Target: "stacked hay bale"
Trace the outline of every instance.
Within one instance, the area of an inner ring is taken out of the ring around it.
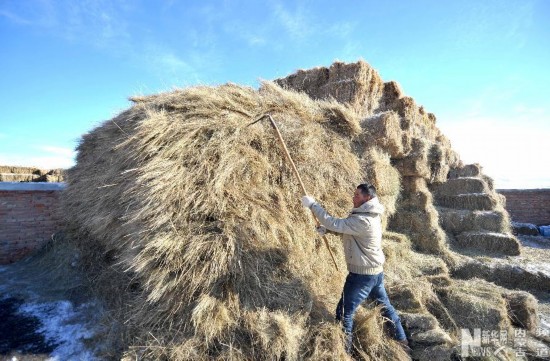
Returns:
[[[509,234],[509,220],[504,207],[504,200],[494,192],[491,179],[485,175],[475,166],[463,166],[458,155],[451,147],[450,141],[437,129],[435,116],[416,104],[412,98],[404,96],[397,82],[382,83],[366,63],[359,62],[354,64],[337,63],[327,68],[317,68],[310,71],[306,70],[277,81],[280,85],[303,92],[316,99],[336,99],[352,106],[361,119],[363,132],[355,142],[356,149],[367,149],[367,154],[376,148],[376,154],[388,157],[394,170],[398,171],[402,190],[382,200],[394,213],[388,221],[389,229],[407,234],[410,238],[415,249],[440,256],[456,275],[470,263],[454,251],[468,255],[470,250],[490,255],[496,253],[514,255],[519,253],[519,242]],[[409,290],[406,284],[397,282],[391,277],[400,273],[388,263],[387,268],[390,272],[389,292],[400,310],[417,314],[424,308],[438,317],[446,331],[452,336],[459,335],[459,325],[465,325],[454,320],[463,316],[460,312],[449,311],[450,299],[459,298],[473,319],[484,320],[486,310],[479,306],[479,298],[466,297],[466,283],[456,283],[449,276],[448,269],[438,275],[425,275],[424,280],[429,280],[437,291],[435,296],[422,299]],[[490,292],[493,298],[485,306],[496,307],[499,322],[490,325],[509,327],[509,321],[503,309],[504,297],[494,289]],[[446,344],[442,349],[444,360],[449,358],[449,349]],[[413,350],[422,359],[427,348]],[[367,96],[350,91],[362,92],[366,88],[371,90]],[[395,246],[386,240],[385,252]],[[346,74],[344,79],[336,75]],[[306,81],[315,78],[315,83]],[[454,248],[449,249],[449,240]],[[419,257],[415,255],[414,260],[418,262]],[[405,282],[412,282],[406,276]],[[411,337],[416,332],[413,327]]]
[[[288,91],[266,82],[259,90],[229,84],[218,87],[196,87],[148,97],[133,98],[134,106],[85,135],[78,147],[77,164],[69,170],[69,182],[63,198],[67,219],[76,233],[90,235],[80,245],[87,268],[94,268],[94,286],[126,331],[120,344],[128,356],[179,359],[319,359],[324,355],[345,360],[340,327],[333,322],[333,311],[341,291],[344,275],[336,273],[315,231],[313,219],[300,205],[301,192],[269,123],[248,124],[268,112],[276,119],[306,185],[312,194],[337,216],[346,216],[355,185],[364,180],[364,164],[354,152],[351,140],[361,129],[354,111],[334,101],[315,101],[305,95]],[[400,359],[405,353],[381,332],[375,338],[358,340],[379,357]],[[388,159],[370,153],[367,166],[379,169],[391,168]],[[334,237],[332,247],[341,268],[345,268],[341,248]],[[103,282],[112,278],[121,280],[116,293]],[[380,183],[390,179],[395,188],[397,172],[390,169]]]
[[[466,249],[476,252],[511,255],[520,255],[520,245],[516,237],[511,234],[510,221],[502,200],[498,193],[493,188],[492,180],[482,173],[481,165],[473,164],[463,167],[459,167],[451,170],[449,180],[445,183],[434,185],[432,187],[442,226],[451,236],[457,250],[463,253]]]
[[[396,82],[384,83],[368,64],[360,62],[352,64],[335,63],[331,67],[300,71],[275,83],[263,83],[259,90],[229,84],[218,87],[195,87],[152,96],[132,98],[134,106],[85,135],[77,148],[77,164],[69,170],[68,185],[63,198],[69,227],[81,250],[83,266],[93,275],[90,282],[109,309],[106,335],[122,335],[113,343],[116,357],[189,360],[216,359],[348,359],[343,347],[341,328],[333,320],[333,312],[343,284],[343,273],[335,273],[328,254],[317,236],[311,216],[299,205],[301,192],[268,123],[248,124],[269,112],[276,119],[309,192],[333,214],[342,217],[349,211],[351,194],[358,182],[373,182],[387,211],[383,219],[385,231],[383,243],[388,294],[402,314],[415,359],[451,359],[455,357],[460,327],[472,325],[461,319],[465,311],[473,319],[488,320],[496,327],[510,327],[510,317],[522,318],[519,305],[493,285],[485,285],[485,293],[469,294],[467,282],[451,279],[457,255],[449,250],[447,238],[465,232],[461,226],[438,215],[456,217],[442,210],[460,182],[452,183],[466,172],[448,139],[436,128],[435,117],[403,95]],[[365,306],[357,314],[355,346],[361,359],[408,359],[401,348],[384,333],[384,324],[377,307]],[[473,229],[502,230],[509,222],[500,208],[502,200],[489,195],[492,215],[478,214],[476,209],[461,209]],[[332,250],[341,268],[345,268],[338,238],[330,236]],[[466,181],[468,191],[477,191],[478,181]],[[479,175],[487,193],[491,188],[487,176]],[[513,304],[516,311],[508,314],[505,307]]]
[[[0,182],[64,182],[64,169],[41,169],[33,167],[7,166],[0,166]]]
[[[435,125],[435,116],[416,105],[413,99],[405,96],[396,82],[384,83],[374,69],[364,62],[360,61],[352,64],[334,63],[330,67],[303,70],[277,81],[281,86],[303,92],[315,99],[335,99],[351,106],[362,120],[363,133],[357,143],[367,149],[366,154],[383,154],[390,159],[390,163],[400,176],[402,183],[402,191],[396,186],[391,187],[391,192],[385,187],[382,199],[387,207],[393,211],[389,224],[390,229],[408,234],[417,248],[424,251],[446,253],[446,237],[438,222],[438,217],[428,185],[446,181],[449,168],[459,166],[460,162],[458,155],[451,149],[449,140],[443,135]]]

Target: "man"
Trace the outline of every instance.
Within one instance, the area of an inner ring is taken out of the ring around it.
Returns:
[[[346,347],[347,352],[351,353],[353,318],[354,314],[358,306],[367,298],[373,299],[377,304],[383,304],[383,315],[390,320],[389,324],[392,336],[408,350],[408,342],[399,317],[396,311],[389,301],[383,282],[383,265],[386,260],[381,248],[382,230],[380,215],[384,212],[384,206],[379,202],[374,186],[366,184],[359,184],[353,196],[353,209],[347,218],[335,218],[331,216],[310,196],[303,196],[302,201],[304,207],[310,208],[321,224],[316,230],[322,235],[329,231],[342,234],[342,238],[348,272],[342,294],[336,309],[336,319],[341,322],[347,338]]]

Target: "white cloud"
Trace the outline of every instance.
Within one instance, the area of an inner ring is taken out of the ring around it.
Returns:
[[[290,11],[284,7],[281,3],[274,3],[274,14],[275,18],[279,23],[282,26],[292,39],[297,40],[302,40],[310,35],[313,31],[313,27],[310,23],[311,16],[308,16],[304,7],[300,5],[298,5],[295,11]]]
[[[67,157],[74,157],[77,153],[73,150],[68,148],[55,146],[51,146],[45,145],[47,146],[37,146],[37,148],[48,153],[55,155]]]
[[[76,152],[71,149],[62,147],[45,145],[43,146],[24,146],[25,152],[24,154],[17,149],[9,153],[0,153],[0,164],[5,165],[22,166],[35,167],[43,169],[64,168],[69,168],[75,164],[75,160]],[[37,149],[33,152],[28,149]]]
[[[526,0],[518,2],[503,2],[499,0],[487,0],[482,2],[468,3],[464,2],[461,6],[460,12],[462,13],[459,20],[455,24],[451,24],[454,34],[461,34],[455,38],[456,45],[459,49],[471,46],[473,44],[481,44],[492,39],[507,39],[507,44],[512,44],[517,48],[521,48],[528,39],[529,33],[527,30],[532,26],[535,13],[535,2]]]
[[[19,25],[28,25],[32,22],[20,16],[15,14],[10,11],[4,9],[0,9],[0,16],[4,17]]]

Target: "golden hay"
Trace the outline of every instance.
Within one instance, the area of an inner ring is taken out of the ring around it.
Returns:
[[[400,174],[391,164],[389,156],[384,152],[377,148],[369,146],[363,155],[363,168],[365,172],[365,178],[367,182],[375,186],[379,198],[381,202],[385,207],[385,211],[382,217],[382,225],[385,230],[388,218],[396,212],[396,202],[401,190],[400,178]]]
[[[276,119],[309,192],[335,214],[343,217],[351,208],[351,195],[356,184],[366,181],[364,165],[388,169],[379,184],[380,192],[390,201],[398,192],[399,178],[386,156],[355,154],[351,144],[359,129],[357,120],[349,109],[332,101],[314,101],[305,95],[284,90],[270,83],[264,83],[259,91],[230,84],[218,87],[196,87],[155,96],[135,98],[133,107],[85,135],[78,147],[77,165],[69,170],[69,182],[62,198],[68,221],[91,236],[82,247],[83,258],[100,257],[94,270],[96,277],[103,279],[115,271],[124,275],[130,295],[107,302],[114,308],[118,324],[125,321],[129,356],[136,353],[152,357],[194,357],[189,347],[200,344],[197,354],[215,357],[249,357],[298,359],[308,346],[324,342],[311,326],[333,319],[333,310],[343,283],[343,274],[334,274],[327,251],[320,246],[312,218],[300,205],[301,192],[269,124],[262,122],[248,126],[251,121],[268,112]],[[345,269],[341,247],[331,245],[341,268]],[[96,284],[98,292],[111,291]]]
[[[306,70],[301,70],[285,78],[275,80],[282,87],[295,90],[300,92],[304,92],[314,99],[334,99],[339,102],[348,104],[359,116],[364,117],[370,115],[374,110],[378,108],[378,100],[381,96],[383,91],[384,85],[379,75],[370,65],[363,61],[349,64],[338,62],[333,63],[329,68],[322,67]]]
[[[477,211],[459,210],[441,207],[437,207],[439,215],[439,220],[441,225],[444,230],[454,235],[469,231],[482,230],[499,233],[509,233],[509,220],[507,212],[503,210]]]
[[[422,177],[427,179],[430,178],[431,173],[428,160],[429,145],[421,139],[415,138],[412,141],[412,151],[405,157],[401,159],[398,159],[394,162],[396,167],[402,176],[407,176]]]
[[[30,182],[34,181],[39,178],[39,176],[35,174],[16,173],[0,173],[0,182]]]
[[[460,167],[453,168],[450,170],[449,177],[451,178],[472,177],[478,177],[481,175],[482,169],[480,165],[476,163],[477,164],[471,164]]]
[[[355,352],[361,359],[366,361],[385,360],[410,360],[410,358],[402,348],[393,339],[389,339],[385,334],[384,324],[391,321],[380,316],[381,312],[381,306],[376,306],[369,309],[362,308],[357,312],[356,321],[354,325],[354,346]]]
[[[365,136],[365,142],[371,146],[376,146],[388,152],[391,158],[401,158],[405,156],[406,149],[403,144],[404,134],[400,127],[400,120],[398,115],[394,112],[383,112],[364,119],[360,124],[366,129]]]
[[[48,170],[31,167],[7,166],[0,166],[0,181],[3,182],[60,182],[64,181],[65,175],[65,171],[60,168]]]
[[[409,235],[412,242],[419,250],[435,253],[442,253],[446,252],[446,237],[438,222],[438,213],[432,204],[433,200],[425,179],[420,177],[402,177],[402,192],[398,204],[397,212],[389,219],[389,229]]]
[[[506,301],[508,313],[513,325],[532,331],[535,331],[539,324],[538,309],[538,301],[534,296],[527,292],[518,291],[516,292],[507,292],[502,295]]]
[[[511,324],[507,314],[506,304],[501,294],[502,289],[500,287],[481,279],[475,279],[470,282],[459,280],[454,281],[452,286],[444,288],[439,288],[438,293],[439,297],[457,324],[458,327],[471,329],[478,328],[486,330],[511,330]]]
[[[463,166],[448,140],[435,126],[436,118],[402,94],[396,82],[383,83],[377,73],[363,61],[353,64],[335,63],[329,68],[315,68],[276,81],[284,87],[305,92],[300,94],[266,81],[258,90],[229,83],[218,87],[199,86],[151,96],[133,97],[134,106],[84,135],[77,149],[77,164],[68,171],[67,187],[62,196],[69,232],[76,240],[91,287],[109,311],[102,321],[110,350],[102,353],[103,358],[193,360],[347,360],[342,329],[334,320],[334,309],[342,289],[345,274],[335,272],[328,254],[316,232],[311,214],[300,205],[301,191],[272,128],[265,120],[250,126],[251,122],[268,113],[275,118],[308,191],[334,215],[343,218],[351,207],[351,196],[357,183],[373,183],[387,211],[382,220],[393,232],[384,232],[382,248],[386,256],[385,273],[390,300],[401,310],[435,315],[437,324],[425,330],[405,330],[414,342],[413,356],[424,360],[431,354],[450,359],[464,312],[471,318],[506,323],[502,316],[502,297],[483,302],[484,295],[467,293],[466,283],[457,283],[449,277],[449,267],[456,276],[466,269],[465,257],[449,250],[429,186],[434,189],[448,178],[479,177],[480,182],[452,181],[434,200],[449,208],[488,209],[493,213],[447,211],[440,221],[458,232],[470,219],[478,227],[505,229],[508,221],[501,202],[477,166]],[[384,321],[377,307],[359,309],[354,340],[358,359],[407,359],[405,353],[384,331]],[[483,200],[457,202],[455,198],[485,182]],[[341,269],[346,269],[340,239],[330,235],[329,244]]]
[[[520,255],[520,243],[513,235],[509,234],[496,233],[484,231],[471,231],[469,232],[464,232],[456,236],[456,243],[459,247],[467,249],[472,249],[480,251],[486,251],[500,254],[511,255]]]
[[[473,193],[469,194],[462,194],[454,196],[440,196],[436,198],[436,204],[443,207],[476,211],[483,211],[492,210],[498,207],[501,202],[496,194],[490,193]]]
[[[445,183],[431,186],[431,190],[435,196],[456,196],[461,194],[476,193],[487,193],[489,190],[484,180],[479,178],[469,177],[461,177],[463,178],[450,179]]]

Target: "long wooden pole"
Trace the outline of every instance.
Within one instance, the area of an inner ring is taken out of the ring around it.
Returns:
[[[263,117],[268,117],[272,126],[275,130],[278,138],[284,150],[286,156],[292,168],[294,173],[298,180],[302,190],[303,195],[308,195],[300,175],[297,169],[293,160],[292,159],[285,142],[280,132],[278,127],[270,114],[267,114]],[[322,237],[336,269],[338,272],[339,269],[333,254],[329,246],[328,240],[324,234]],[[316,224],[318,228],[320,224],[314,214],[314,219]]]

